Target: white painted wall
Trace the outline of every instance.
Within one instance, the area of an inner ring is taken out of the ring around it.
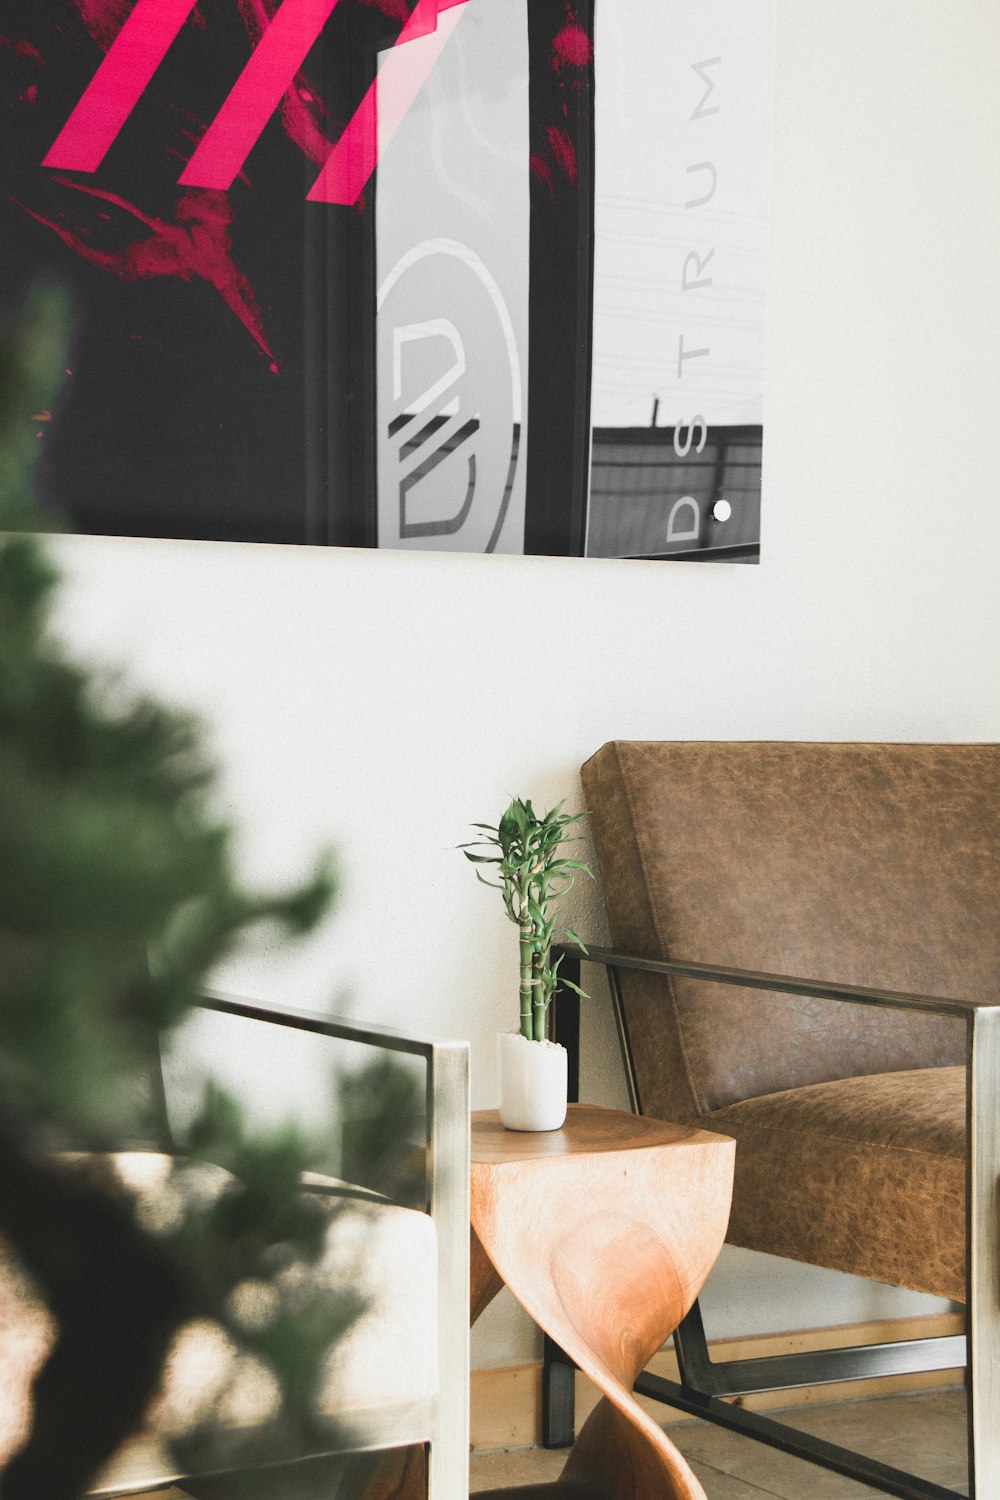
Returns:
[[[758,568],[400,554],[77,538],[57,543],[70,577],[60,618],[76,646],[206,716],[226,769],[226,806],[242,825],[246,872],[261,881],[286,879],[326,840],[341,852],[345,891],[337,915],[306,949],[288,957],[262,948],[230,966],[222,982],[254,996],[321,1006],[348,1001],[365,1017],[467,1037],[474,1043],[474,1105],[493,1104],[493,1033],[514,1021],[515,947],[500,907],[454,850],[472,819],[493,820],[511,794],[578,799],[578,764],[609,737],[723,738],[996,739],[1000,734],[996,560],[1000,551],[995,432],[1000,402],[1000,175],[1000,11],[982,0],[847,0],[820,7],[780,0],[767,377],[763,564]],[[911,1308],[911,1300],[815,1273],[795,1274],[791,1296],[778,1263],[731,1254],[708,1306],[714,1332],[845,1321]],[[604,1103],[623,1099],[605,1006],[595,1002],[588,1025],[586,1095]],[[476,1343],[480,1364],[529,1358],[532,1339],[508,1306],[497,1306]],[[220,1061],[273,1094],[278,1082],[274,1054],[226,1046]],[[597,898],[573,893],[576,925],[598,938],[603,927]]]

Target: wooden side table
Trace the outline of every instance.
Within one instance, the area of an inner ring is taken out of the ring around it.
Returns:
[[[526,1134],[504,1130],[495,1111],[472,1115],[472,1320],[505,1282],[532,1317],[605,1393],[579,1434],[560,1479],[549,1488],[554,1500],[589,1493],[610,1500],[705,1500],[703,1489],[682,1456],[631,1393],[634,1379],[690,1308],[723,1244],[729,1212],[735,1143],[722,1135],[587,1105],[572,1105],[562,1130]]]
[[[702,1487],[679,1452],[632,1395],[633,1380],[691,1307],[723,1243],[729,1214],[735,1142],[722,1135],[588,1105],[571,1105],[565,1125],[558,1131],[531,1133],[505,1130],[495,1110],[472,1114],[471,1190],[472,1245],[470,1315],[473,1322],[505,1283],[529,1313],[605,1394],[581,1430],[560,1477],[554,1484],[517,1488],[520,1500],[706,1500]],[[420,1500],[425,1493],[423,1451],[414,1448],[383,1464],[361,1491],[362,1500]],[[501,1500],[506,1491],[478,1495],[475,1500]]]

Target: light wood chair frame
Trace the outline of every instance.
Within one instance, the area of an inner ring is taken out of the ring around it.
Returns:
[[[960,1018],[966,1023],[967,1133],[966,1251],[968,1288],[965,1336],[903,1341],[760,1359],[712,1362],[697,1303],[674,1336],[681,1380],[673,1382],[647,1372],[638,1377],[634,1390],[905,1500],[966,1500],[964,1495],[730,1403],[729,1396],[910,1372],[965,1367],[968,1413],[969,1500],[1000,1500],[1000,1081],[1000,1005],[837,984],[697,963],[643,957],[601,947],[581,948],[566,943],[555,951],[563,953],[562,975],[578,981],[581,961],[591,961],[606,968],[632,1110],[642,1111],[621,992],[620,970],[630,969],[757,990]],[[543,1440],[546,1446],[564,1446],[573,1440],[573,1370],[559,1350],[547,1340],[543,1389]],[[564,988],[556,999],[555,1033],[579,1059],[579,1001]]]

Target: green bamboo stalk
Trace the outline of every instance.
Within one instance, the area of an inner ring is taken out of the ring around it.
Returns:
[[[526,1039],[531,1040],[533,1036],[533,935],[531,922],[523,917],[520,923],[520,984],[519,988],[520,1006],[520,1032]]]
[[[532,1040],[541,1041],[546,1039],[546,1021],[548,1006],[551,996],[546,989],[540,973],[543,958],[548,958],[536,950],[533,955],[532,1025]]]

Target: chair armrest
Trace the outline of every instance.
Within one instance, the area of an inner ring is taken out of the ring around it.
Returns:
[[[398,1032],[382,1026],[285,1006],[265,1006],[216,991],[206,991],[200,1003],[205,1009],[335,1039],[347,1040],[423,1058],[427,1065],[428,1170],[428,1210],[436,1226],[438,1249],[438,1296],[439,1394],[429,1462],[430,1493],[447,1497],[468,1495],[469,1396],[468,1391],[469,1348],[470,1160],[469,1043]]]
[[[554,951],[570,958],[600,963],[611,971],[624,968],[714,982],[740,987],[891,1008],[895,1008],[968,1018],[978,1012],[1000,1009],[1000,984],[997,1002],[957,999],[847,985],[687,961],[672,961],[635,955],[612,949],[593,946],[586,950],[574,944],[554,945]]]
[[[279,1005],[264,1005],[215,990],[205,990],[200,1003],[202,1008],[338,1039],[350,1040],[427,1058],[453,1053],[469,1056],[469,1043],[442,1039],[396,1031],[374,1023],[360,1023],[344,1017]]]

